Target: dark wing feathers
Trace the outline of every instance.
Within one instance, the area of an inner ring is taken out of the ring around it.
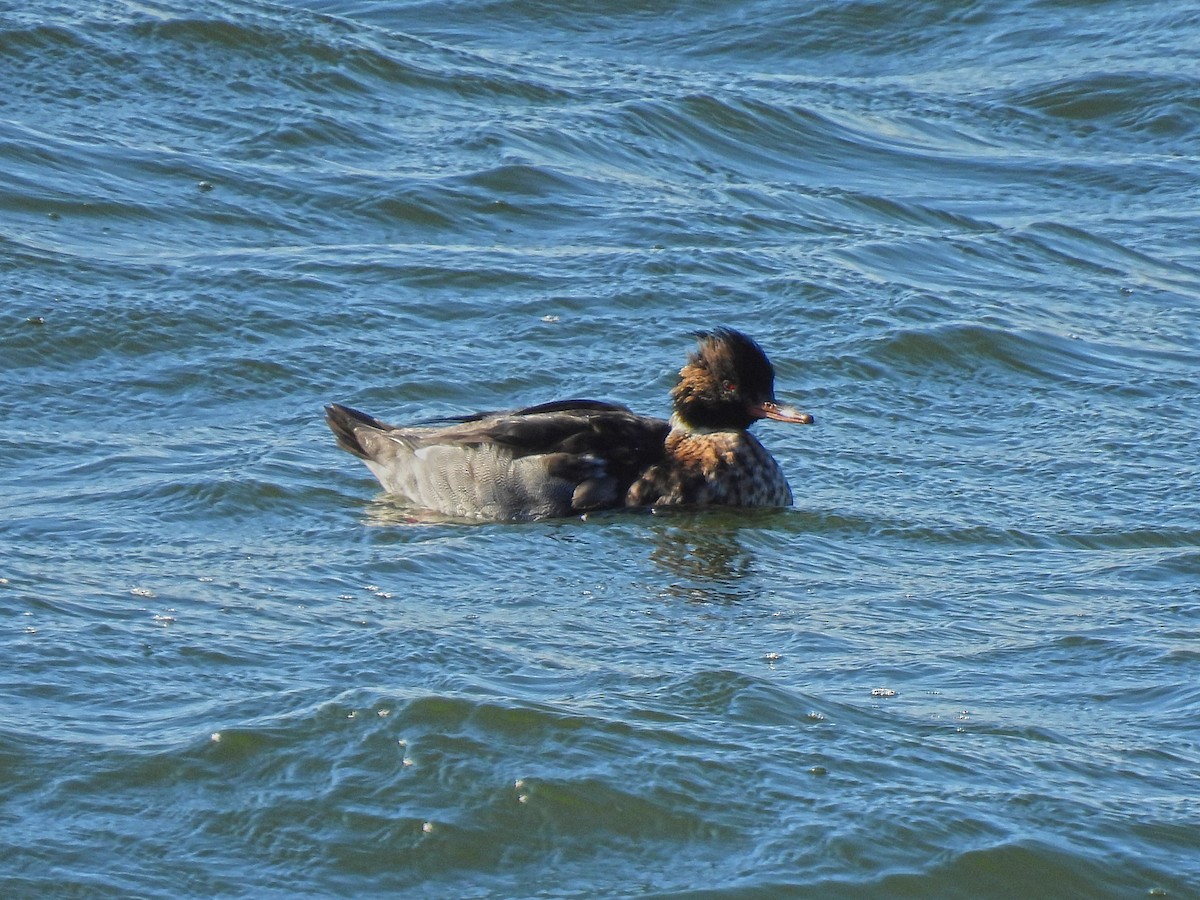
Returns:
[[[394,428],[360,411],[337,404],[326,406],[326,418],[341,448],[367,461],[375,458],[374,445],[384,432],[393,441],[400,441],[412,447],[433,444],[469,446],[493,445],[504,448],[515,458],[541,456],[548,474],[576,485],[573,506],[580,509],[620,504],[626,490],[645,470],[663,459],[669,426],[666,420],[634,414],[625,406],[588,400],[566,400],[537,405],[509,412],[483,413],[447,421],[456,423],[443,427]]]
[[[362,459],[372,458],[367,448],[363,446],[360,437],[356,432],[356,428],[364,426],[368,428],[383,431],[390,430],[390,427],[371,416],[358,410],[340,404],[332,403],[325,407],[326,420],[341,448]]]
[[[468,415],[443,417],[421,421],[413,424],[420,426],[432,426],[452,424],[469,424],[502,417],[521,416],[560,412],[621,412],[633,414],[626,406],[606,402],[582,399],[553,401],[515,410],[497,410],[478,412]]]
[[[529,407],[516,411],[514,415],[531,415],[544,413],[565,412],[608,412],[623,413],[634,415],[627,407],[618,404],[584,399],[573,399],[561,401],[553,401]]]
[[[497,417],[480,423],[480,440],[505,446],[517,457],[533,454],[562,453],[578,456],[591,456],[606,460],[615,468],[642,467],[660,460],[669,426],[665,420],[636,415],[623,407],[602,404],[569,406],[565,404],[546,404],[553,408],[536,407]]]
[[[576,507],[602,505],[586,497],[588,485],[604,483],[604,494],[615,494],[607,503],[619,503],[619,498],[645,469],[661,461],[669,425],[665,420],[637,415],[623,407],[592,402],[567,401],[515,411],[443,431],[439,436],[443,441],[452,434],[454,442],[466,444],[492,444],[506,448],[516,458],[537,455],[546,457],[549,473],[586,489],[575,500]]]

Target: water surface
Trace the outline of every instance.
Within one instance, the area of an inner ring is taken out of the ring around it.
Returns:
[[[8,897],[374,896],[1071,897],[1200,896],[1200,543],[1196,413],[1200,406],[1200,82],[1194,63],[1200,16],[1177,2],[792,3],[259,2],[43,2],[0,10],[0,615],[5,666],[0,686],[0,887]],[[412,517],[331,441],[319,408],[336,399],[399,422],[586,395],[660,415],[693,331],[724,323],[757,336],[776,364],[779,395],[816,414],[817,428],[759,427],[798,496],[794,510],[608,514],[548,523],[467,526]]]

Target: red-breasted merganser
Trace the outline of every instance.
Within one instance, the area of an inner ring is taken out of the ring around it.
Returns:
[[[669,421],[635,414],[624,406],[589,400],[558,401],[513,411],[475,414],[442,426],[393,427],[339,403],[326,406],[326,418],[341,447],[363,460],[387,492],[400,496],[413,506],[454,517],[503,520],[523,520],[572,515],[609,508],[719,504],[735,506],[781,507],[792,504],[791,490],[779,465],[747,428],[761,418],[811,425],[813,417],[778,403],[774,396],[774,368],[757,342],[731,328],[698,334],[699,345],[686,362],[672,391],[673,413]]]

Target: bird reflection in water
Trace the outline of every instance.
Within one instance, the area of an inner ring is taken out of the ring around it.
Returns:
[[[654,532],[651,560],[669,572],[674,578],[659,591],[662,597],[683,599],[695,603],[735,604],[752,599],[761,593],[760,582],[749,577],[756,573],[758,552],[746,544],[741,533],[744,529],[753,534],[770,524],[765,520],[787,515],[786,510],[741,510],[719,514],[707,509],[701,513],[659,513],[654,517],[665,519]]]

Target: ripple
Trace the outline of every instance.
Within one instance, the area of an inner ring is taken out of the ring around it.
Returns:
[[[1028,246],[1036,247],[1043,252],[1053,254],[1075,266],[1091,268],[1103,273],[1132,277],[1139,282],[1173,287],[1177,289],[1196,290],[1200,287],[1200,271],[1173,261],[1155,258],[1113,240],[1076,228],[1057,223],[1042,222],[1030,225],[1019,233],[1019,240]]]
[[[1197,79],[1178,75],[1144,72],[1102,72],[1051,81],[1023,88],[1009,96],[1014,105],[1030,108],[1050,116],[1087,126],[1085,134],[1097,130],[1111,131],[1117,129],[1155,139],[1177,140],[1195,134],[1200,105],[1196,98],[1200,83]]]
[[[3,23],[0,236],[8,303],[0,314],[0,622],[7,664],[0,679],[0,792],[11,827],[0,837],[0,894],[158,897],[266,895],[571,896],[994,896],[1058,886],[1086,897],[1196,894],[1197,531],[1194,493],[1197,323],[1195,13],[1180,6],[1041,0],[660,5],[602,1],[585,9],[543,2],[311,0],[303,11],[252,1],[50,3],[11,8]],[[797,489],[796,509],[598,516],[517,526],[410,521],[332,441],[319,418],[322,401],[347,400],[402,422],[587,394],[662,413],[690,331],[726,322],[760,336],[776,363],[780,394],[798,392],[822,425],[805,433],[760,429]]]
[[[487,100],[510,98],[541,102],[563,99],[567,94],[530,78],[527,71],[518,72],[463,50],[435,45],[412,36],[366,28],[349,19],[325,17],[316,20],[301,11],[283,16],[273,10],[271,15],[249,14],[239,19],[180,18],[134,24],[131,30],[134,37],[173,46],[180,51],[210,56],[213,49],[228,55],[233,66],[250,58],[274,63],[282,59],[289,59],[288,83],[302,89],[341,97],[346,91],[373,92],[380,84],[437,91],[462,99]],[[249,74],[244,69],[233,68],[235,85]]]
[[[357,206],[355,211],[391,223],[408,223],[461,237],[468,230],[491,234],[506,224],[543,229],[560,229],[587,215],[598,188],[584,179],[567,176],[544,167],[520,165],[507,165],[488,170],[433,180],[407,183]]]
[[[1048,334],[1039,335],[978,323],[953,323],[930,328],[902,329],[876,342],[867,357],[873,361],[911,373],[933,369],[946,369],[975,373],[991,368],[1011,373],[1030,374],[1044,378],[1051,375],[1043,363],[1049,355],[1061,356],[1068,343],[1066,339]]]
[[[920,875],[902,874],[888,876],[863,896],[927,895],[937,893],[942,884],[952,884],[976,897],[997,898],[1012,896],[1012,892],[1032,895],[1042,892],[1048,883],[1068,895],[1089,896],[1114,896],[1114,891],[1121,890],[1144,895],[1156,882],[1117,863],[1107,861],[1100,850],[1065,848],[1056,843],[1016,839],[990,847],[958,854],[929,873]],[[1002,885],[997,884],[994,876],[998,869],[1011,873]]]

